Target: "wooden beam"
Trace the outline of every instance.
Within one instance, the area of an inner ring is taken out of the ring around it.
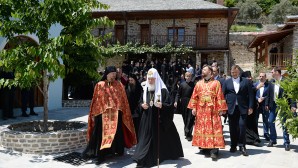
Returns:
[[[266,39],[265,42],[265,54],[264,52],[265,56],[265,60],[264,58],[265,64],[267,67],[269,65],[269,61],[268,50],[268,39]]]

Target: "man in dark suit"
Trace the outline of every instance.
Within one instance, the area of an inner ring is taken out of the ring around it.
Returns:
[[[257,111],[255,112],[259,113],[256,115],[259,116],[259,114],[262,114],[263,128],[264,138],[268,141],[270,140],[269,135],[269,123],[268,125],[269,111],[267,110],[265,110],[265,99],[267,98],[268,94],[269,82],[268,82],[266,77],[266,73],[262,72],[260,72],[259,75],[259,81],[253,84],[256,89],[256,94],[255,98],[257,103]],[[258,120],[258,117],[257,118]]]
[[[230,133],[231,145],[230,152],[236,152],[238,145],[241,152],[243,156],[248,156],[245,145],[246,145],[246,121],[247,115],[252,114],[253,110],[253,103],[254,99],[253,94],[251,82],[245,78],[240,78],[240,67],[237,65],[233,65],[231,68],[231,74],[232,78],[227,79],[224,83],[223,87],[223,91],[228,107],[228,113]]]
[[[269,121],[268,119],[270,134],[270,141],[267,146],[269,147],[273,147],[273,145],[277,144],[277,140],[276,142],[277,137],[275,125],[275,122],[277,114],[276,110],[277,108],[276,99],[281,98],[283,97],[284,89],[280,87],[280,83],[283,79],[282,75],[281,74],[281,69],[278,67],[274,67],[272,71],[271,71],[273,79],[272,79],[268,89],[268,95],[265,101],[265,109],[270,111],[269,112]],[[283,122],[282,120],[283,134],[283,135],[285,150],[288,151],[290,150],[290,144],[289,135],[283,123],[286,119],[285,117]],[[291,107],[292,111],[295,111],[297,107],[296,108],[296,103],[289,100],[289,103]]]

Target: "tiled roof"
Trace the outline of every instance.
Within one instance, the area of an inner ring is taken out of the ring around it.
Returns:
[[[159,11],[178,10],[206,10],[211,9],[215,10],[222,9],[227,9],[227,7],[213,3],[207,1],[201,0],[99,0],[101,3],[110,5],[110,8],[106,11],[116,12],[125,11],[129,12],[129,11],[133,12],[140,11]],[[94,11],[101,11],[103,10],[99,10],[95,9]]]

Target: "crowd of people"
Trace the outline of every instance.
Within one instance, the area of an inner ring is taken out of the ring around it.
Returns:
[[[238,146],[241,155],[246,156],[250,155],[246,149],[247,144],[251,145],[260,146],[261,139],[258,130],[258,124],[259,116],[262,115],[264,140],[268,141],[267,147],[273,147],[277,142],[275,123],[277,112],[276,99],[283,96],[283,89],[279,86],[282,80],[281,69],[275,67],[272,71],[272,80],[268,81],[265,72],[260,72],[258,80],[254,82],[250,71],[242,72],[238,64],[231,67],[231,78],[226,78],[220,75],[216,61],[211,65],[206,64],[200,67],[193,68],[191,59],[186,60],[184,64],[179,60],[169,63],[165,60],[161,63],[153,61],[146,63],[142,59],[138,62],[125,63],[120,69],[110,66],[106,68],[102,80],[96,84],[90,109],[88,124],[88,145],[82,156],[98,158],[96,164],[101,164],[107,155],[124,155],[124,147],[129,148],[136,145],[133,160],[137,163],[137,167],[150,167],[159,165],[162,161],[184,157],[183,150],[177,129],[173,121],[174,113],[181,114],[184,122],[184,130],[185,139],[192,142],[193,146],[199,147],[201,153],[209,156],[214,160],[218,159],[219,149],[225,148],[225,140],[223,134],[223,122],[228,122],[230,135],[230,152],[236,152]],[[290,151],[290,140],[287,131],[282,122],[283,128],[284,147],[286,151]],[[289,105],[294,114],[297,108],[295,101],[289,100]]]

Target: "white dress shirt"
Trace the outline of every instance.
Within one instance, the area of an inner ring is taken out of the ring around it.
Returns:
[[[277,97],[278,99],[280,86],[279,82],[275,82],[274,87],[274,101],[276,101]]]
[[[236,78],[237,79],[232,78],[233,83],[235,92],[236,92],[236,95],[239,91],[240,85],[240,77]],[[236,98],[236,105],[238,105],[238,102]]]
[[[260,96],[260,98],[263,97],[264,90],[264,86],[263,86],[259,88],[260,92],[259,98]]]
[[[239,77],[235,79],[233,78],[232,78],[235,92],[238,93],[239,92],[240,84],[240,77]]]

